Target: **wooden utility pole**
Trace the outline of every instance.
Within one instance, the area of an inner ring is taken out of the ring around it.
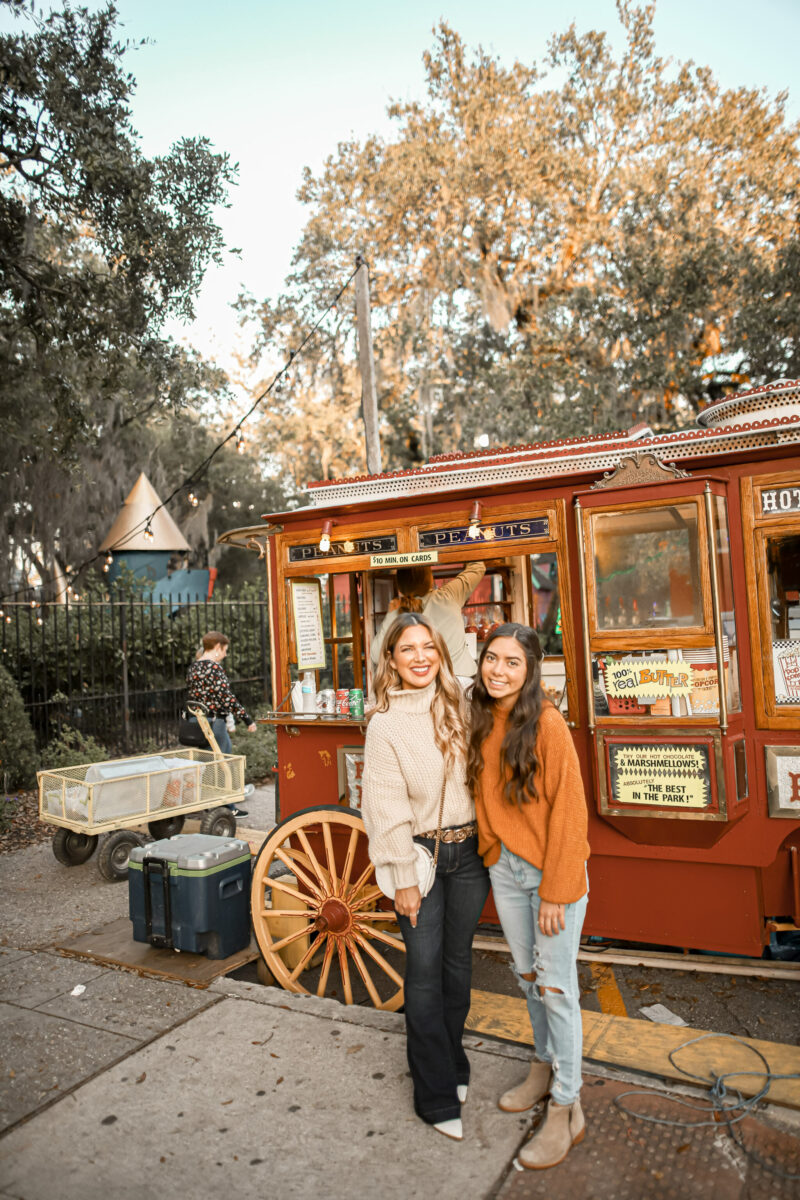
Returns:
[[[362,254],[356,256],[357,273],[355,279],[355,286],[359,363],[362,385],[362,413],[365,430],[367,469],[369,474],[381,473],[381,456],[372,336],[370,314],[369,281],[368,265]]]

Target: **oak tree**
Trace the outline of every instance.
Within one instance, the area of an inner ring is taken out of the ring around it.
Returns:
[[[394,136],[342,141],[317,175],[307,170],[299,194],[309,213],[284,296],[271,306],[242,305],[262,322],[263,336],[302,337],[313,309],[347,276],[359,250],[371,262],[374,333],[389,467],[405,465],[421,453],[424,409],[433,407],[434,450],[471,449],[478,437],[500,444],[620,428],[642,419],[659,429],[689,422],[703,405],[739,384],[800,375],[800,290],[797,286],[799,167],[797,126],[786,121],[785,95],[720,87],[709,68],[660,58],[653,35],[654,6],[617,0],[626,45],[617,56],[603,31],[579,34],[574,26],[552,39],[543,64],[505,63],[481,49],[471,53],[455,30],[443,22],[425,59],[426,93],[423,100],[391,104]],[[337,340],[319,345],[315,370],[337,391],[343,355],[352,361],[352,302]]]

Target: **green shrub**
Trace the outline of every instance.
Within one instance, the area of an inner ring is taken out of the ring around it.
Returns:
[[[109,751],[95,739],[70,726],[65,725],[57,738],[51,740],[42,752],[41,764],[44,769],[71,767],[109,759]]]
[[[249,734],[244,725],[238,723],[232,737],[232,753],[246,755],[245,781],[256,783],[272,777],[271,767],[277,762],[277,734],[274,726],[259,725],[255,734]]]
[[[0,834],[4,834],[11,829],[18,806],[18,797],[14,797],[5,795],[7,796],[0,796]]]
[[[36,752],[34,733],[18,688],[7,670],[0,665],[0,773],[5,789],[30,787],[35,784]]]

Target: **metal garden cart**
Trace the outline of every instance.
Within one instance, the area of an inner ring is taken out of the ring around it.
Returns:
[[[146,825],[153,840],[179,834],[188,814],[202,812],[201,833],[232,837],[236,830],[236,818],[231,808],[245,796],[245,756],[221,753],[204,713],[192,709],[206,737],[210,750],[183,746],[160,753],[37,772],[41,821],[57,826],[52,842],[54,857],[66,867],[85,863],[98,848],[98,870],[108,881],[121,881],[127,877],[130,849],[149,840],[135,828]]]

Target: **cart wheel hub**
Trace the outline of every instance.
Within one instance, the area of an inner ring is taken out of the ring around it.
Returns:
[[[347,932],[351,925],[351,915],[350,910],[346,904],[337,898],[329,898],[323,903],[314,926],[321,932],[330,932],[336,934],[342,934]]]

